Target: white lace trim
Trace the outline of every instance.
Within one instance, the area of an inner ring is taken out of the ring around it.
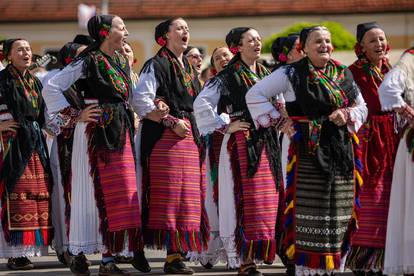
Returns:
[[[69,248],[70,252],[74,255],[77,255],[82,252],[87,255],[99,253],[107,253],[108,250],[107,249],[102,243],[89,243],[91,244],[86,244],[82,245],[78,244],[77,245],[71,244],[70,243]]]
[[[241,264],[240,258],[237,252],[236,246],[234,241],[235,237],[231,236],[232,237],[221,237],[222,242],[227,255],[227,262],[228,268],[232,269],[239,268]]]
[[[274,120],[280,117],[280,113],[275,109],[272,109],[270,113],[266,113],[258,116],[257,119],[257,123],[261,126],[266,128],[271,126],[272,122],[272,120]]]
[[[202,252],[201,254],[197,252],[188,252],[187,257],[188,261],[194,263],[196,266],[200,263],[204,265],[208,263],[212,264],[210,265],[215,265],[219,262],[227,263],[227,255],[224,249],[218,249],[217,251],[216,249],[214,253],[206,252]]]
[[[331,275],[331,273],[340,272],[342,271],[334,270],[316,269],[311,268],[304,266],[296,266],[295,271],[295,275],[298,276],[307,276],[312,275],[310,276],[317,275],[322,275],[326,274]]]
[[[399,100],[399,102],[395,103],[382,103],[382,110],[385,111],[392,111],[396,108],[400,108],[405,107],[406,103],[405,104],[404,100]]]
[[[0,258],[11,258],[24,257],[22,256],[29,257],[39,257],[45,255],[47,255],[48,251],[48,247],[46,246],[28,246],[20,245],[18,246],[3,246],[0,250]]]
[[[197,121],[199,130],[201,135],[205,135],[213,133],[216,130],[222,128],[222,127],[227,125],[227,123],[219,116],[211,110],[205,110],[195,114]]]
[[[13,117],[11,113],[5,113],[0,115],[0,120],[2,121],[6,120],[10,120],[14,118]]]

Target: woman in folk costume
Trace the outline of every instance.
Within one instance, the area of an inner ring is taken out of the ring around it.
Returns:
[[[227,65],[225,69],[207,84],[194,103],[195,113],[200,132],[204,135],[218,130],[225,133],[220,152],[219,181],[219,221],[220,235],[224,242],[230,263],[235,262],[240,258],[241,264],[238,275],[263,275],[257,270],[256,262],[264,262],[269,265],[274,261],[277,247],[275,238],[278,203],[278,189],[281,181],[280,162],[280,155],[277,132],[272,129],[264,129],[256,131],[246,105],[245,94],[250,87],[269,73],[267,69],[257,62],[261,52],[261,37],[255,29],[247,27],[233,28],[226,37],[226,43],[235,56]],[[228,124],[218,115],[223,112],[228,113],[232,122]],[[235,249],[238,255],[233,256]]]
[[[356,152],[362,162],[363,170],[362,176],[364,184],[360,196],[360,202],[361,208],[358,225],[358,230],[352,238],[352,249],[347,258],[347,267],[353,270],[356,275],[382,275],[384,256],[387,220],[393,168],[398,142],[398,136],[394,129],[395,123],[393,112],[382,112],[378,93],[378,89],[385,75],[391,69],[387,57],[389,46],[384,32],[376,22],[370,22],[357,25],[357,42],[355,49],[358,59],[349,68],[353,75],[355,81],[359,88],[368,108],[368,118],[358,133],[360,144],[360,151]]]
[[[167,250],[167,258],[164,268],[165,273],[180,274],[194,274],[193,270],[184,264],[182,255],[190,251],[196,251],[200,252],[207,247],[209,236],[208,218],[204,207],[205,187],[201,177],[201,165],[199,148],[201,143],[193,114],[193,102],[200,89],[200,84],[195,71],[183,54],[188,44],[190,37],[188,26],[185,20],[181,18],[173,18],[162,22],[155,27],[155,40],[162,47],[155,56],[146,62],[141,72],[139,81],[133,95],[133,107],[142,119],[141,148],[141,157],[143,169],[143,224],[145,228],[144,240],[147,245],[154,248]]]
[[[0,258],[9,258],[7,266],[11,269],[30,269],[34,266],[27,257],[38,256],[47,254],[47,248],[51,243],[53,236],[53,229],[51,219],[51,206],[50,197],[52,189],[52,176],[50,170],[46,144],[42,131],[45,122],[44,111],[45,107],[41,94],[42,85],[39,80],[28,71],[31,62],[32,54],[30,44],[26,39],[7,39],[4,44],[4,56],[8,61],[7,67],[0,72],[0,132],[1,136],[0,183],[1,206],[0,253]]]
[[[126,247],[128,252],[134,252],[133,266],[141,271],[148,272],[150,268],[142,251],[143,247],[141,217],[136,185],[135,164],[133,150],[133,137],[134,131],[133,114],[128,104],[128,99],[131,92],[131,83],[128,63],[120,53],[128,33],[121,18],[113,15],[93,16],[88,23],[88,32],[96,41],[90,45],[71,63],[49,80],[43,91],[52,121],[63,129],[75,125],[72,151],[78,153],[71,158],[71,193],[69,231],[69,250],[74,256],[70,267],[73,274],[80,275],[90,275],[85,257],[81,253],[90,254],[100,252],[103,256],[99,271],[99,275],[128,275],[126,271],[121,270],[114,264],[112,253],[122,252]],[[82,111],[71,105],[63,93],[81,78],[86,82],[84,89],[84,102],[87,106]]]
[[[413,199],[414,189],[414,154],[413,156],[414,140],[414,47],[405,52],[392,70],[387,74],[378,90],[380,98],[381,106],[384,111],[396,111],[403,127],[401,131],[401,137],[397,151],[393,174],[387,227],[387,231],[385,249],[384,274],[393,275],[414,274],[414,203]]]
[[[200,262],[204,268],[210,269],[220,261],[227,263],[227,268],[232,269],[239,269],[240,263],[235,251],[227,253],[224,249],[224,246],[219,234],[218,194],[218,176],[220,152],[222,142],[224,135],[219,131],[215,131],[204,136],[203,140],[206,153],[203,162],[203,177],[206,182],[206,191],[205,204],[210,227],[210,239],[208,245],[208,249],[204,251],[200,254],[192,252],[187,256],[191,262]],[[213,50],[210,62],[212,67],[214,77],[221,72],[232,58],[233,56],[228,47],[218,47]],[[224,122],[229,123],[229,117],[225,112],[219,115]]]
[[[349,239],[355,224],[354,218],[357,213],[356,183],[354,173],[355,165],[352,141],[352,134],[356,132],[365,120],[367,113],[367,108],[357,86],[353,80],[351,72],[343,65],[330,58],[333,50],[330,33],[326,27],[318,26],[301,30],[300,43],[307,57],[277,70],[250,89],[246,96],[247,104],[258,129],[278,127],[292,138],[289,151],[285,199],[284,222],[286,234],[283,245],[289,258],[294,260],[296,265],[296,275],[317,275],[330,274],[341,269],[344,264],[344,257],[349,249]],[[288,117],[281,116],[277,109],[272,105],[269,99],[282,93],[285,100]]]
[[[274,71],[281,67],[298,61],[304,57],[304,54],[300,47],[299,34],[294,33],[286,37],[278,37],[273,43],[271,47],[271,54],[276,63],[272,70]],[[286,273],[289,275],[294,274],[294,270],[295,266],[293,262],[287,258],[283,244],[281,241],[284,239],[283,226],[283,222],[278,225],[280,234],[277,238],[280,240],[279,244],[278,253],[282,261],[287,268]],[[286,170],[290,140],[289,136],[282,133],[280,134],[281,154],[281,159],[283,180],[286,181]],[[282,96],[278,96],[278,98],[274,104],[276,105],[280,113],[284,113],[287,117],[284,100]],[[280,202],[284,201],[284,198],[285,190],[280,191]],[[283,203],[279,209],[279,214],[283,217],[284,208]]]
[[[53,133],[59,133],[57,136],[47,135],[47,142],[49,151],[51,168],[54,181],[54,187],[52,195],[52,220],[55,231],[53,243],[53,248],[56,250],[59,261],[68,266],[71,264],[71,258],[68,249],[68,237],[70,214],[71,175],[71,161],[74,132],[74,125],[69,126],[60,130],[58,126],[49,125]],[[67,42],[60,50],[57,57],[59,62],[65,67],[81,53],[87,46],[71,42]],[[64,96],[71,106],[78,110],[82,110],[84,105],[82,92],[83,88],[82,80],[79,80],[64,92]],[[43,83],[47,83],[52,77],[63,69],[49,72],[43,79]]]

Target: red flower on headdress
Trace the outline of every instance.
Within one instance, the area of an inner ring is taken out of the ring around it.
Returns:
[[[108,35],[109,37],[109,32],[111,28],[111,26],[106,24],[103,24],[100,30],[99,31],[99,36],[102,40],[106,38]]]
[[[235,55],[235,53],[236,55],[239,51],[238,47],[230,47],[229,49],[231,53]]]
[[[71,63],[73,59],[70,57],[66,57],[65,60],[66,65],[67,64]]]
[[[280,53],[278,57],[278,60],[281,62],[286,62],[287,61],[287,57],[286,54],[282,53]]]
[[[99,32],[99,36],[103,38],[107,37],[109,35],[109,31],[105,29],[101,29]]]
[[[165,46],[167,41],[161,36],[157,39],[157,44],[158,44],[163,47],[164,46]]]

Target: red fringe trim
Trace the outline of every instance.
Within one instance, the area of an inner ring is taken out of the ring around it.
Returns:
[[[304,266],[315,269],[327,269],[329,266],[326,261],[326,257],[331,257],[333,262],[334,267],[332,269],[336,270],[340,268],[341,260],[341,254],[340,252],[336,253],[332,253],[326,254],[303,251],[296,250],[295,257],[297,261],[296,264],[300,266]]]
[[[207,250],[208,240],[204,236],[202,232],[179,230],[173,230],[147,229],[144,234],[146,245],[154,249],[163,250],[165,249],[171,252],[183,252],[196,251],[200,253],[204,250]]]

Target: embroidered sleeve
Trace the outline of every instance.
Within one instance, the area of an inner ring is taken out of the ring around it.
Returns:
[[[53,116],[58,113],[62,110],[70,105],[64,96],[63,92],[70,88],[78,79],[85,77],[84,70],[84,61],[82,60],[77,62],[73,63],[67,66],[47,81],[45,86],[42,91],[42,95],[46,103],[47,109],[50,116]]]
[[[293,89],[292,88],[289,79],[282,69],[277,70],[260,81],[255,84],[246,94],[246,102],[256,127],[256,128],[263,127],[278,126],[285,120],[281,116],[278,110],[278,107],[273,104],[271,98],[277,98]]]
[[[219,116],[217,112],[217,105],[220,99],[219,86],[222,85],[220,81],[216,79],[215,83],[211,82],[206,85],[197,97],[194,102],[193,107],[197,125],[201,135],[206,135],[212,133],[216,130],[225,131],[224,127],[229,123],[226,120]]]
[[[155,76],[154,66],[151,62],[143,69],[138,81],[137,85],[133,88],[132,105],[135,111],[140,118],[144,118],[147,114],[156,108],[156,104],[154,102],[156,96],[156,92],[159,86],[159,85]]]
[[[81,113],[81,111],[69,106],[65,108],[61,111],[50,118],[46,125],[47,130],[54,134],[55,135],[59,135],[64,128],[73,128],[75,127]]]
[[[368,110],[365,102],[361,94],[362,93],[358,93],[354,106],[343,109],[343,111],[347,120],[347,123],[348,131],[352,133],[356,133],[366,120],[368,114]]]
[[[402,96],[405,89],[407,74],[402,70],[398,68],[393,68],[390,72],[386,74],[383,81],[380,86],[378,90],[381,106],[384,111],[391,111],[396,108],[400,108],[405,106],[406,104]]]

